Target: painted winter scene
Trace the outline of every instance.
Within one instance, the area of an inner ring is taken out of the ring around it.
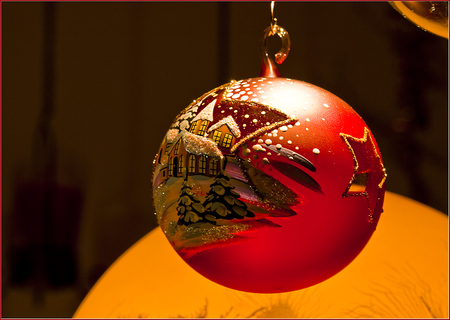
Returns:
[[[156,217],[162,229],[173,246],[180,254],[191,255],[203,250],[220,245],[225,245],[247,240],[246,235],[258,228],[273,228],[280,227],[270,217],[289,217],[296,214],[292,207],[301,203],[300,196],[264,170],[265,166],[270,166],[276,170],[283,171],[283,162],[276,159],[289,159],[305,170],[294,169],[299,181],[308,188],[321,193],[320,185],[305,171],[315,172],[315,167],[308,159],[279,144],[273,144],[269,137],[300,124],[296,118],[270,106],[259,102],[257,98],[251,99],[252,89],[256,88],[257,84],[236,82],[231,82],[207,93],[193,102],[179,114],[168,131],[154,160],[154,173],[153,180]]]

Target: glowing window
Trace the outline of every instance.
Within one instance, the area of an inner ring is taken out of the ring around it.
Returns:
[[[182,154],[179,158],[179,163],[178,172],[181,173],[183,172],[183,156]]]
[[[168,172],[169,176],[173,176],[173,158],[171,158],[169,162],[169,170]]]
[[[213,140],[216,144],[217,145],[219,144],[222,133],[223,132],[221,132],[217,130],[215,132],[214,130],[213,139]]]
[[[226,133],[222,142],[222,147],[229,148],[231,145],[232,139],[232,135],[227,133]]]
[[[196,128],[199,120],[197,121],[192,123],[192,124],[190,128],[190,133],[195,133]]]
[[[204,135],[204,134],[209,123],[210,122],[206,120],[205,119],[202,123],[200,128],[197,134],[200,135]]]
[[[210,160],[209,173],[212,175],[216,175],[218,173],[217,168],[217,160],[213,158]]]
[[[189,167],[188,171],[191,173],[194,173],[195,172],[196,164],[196,159],[195,155],[191,155],[189,159]]]
[[[160,149],[158,157],[158,163],[161,164],[162,153],[162,149]]]
[[[207,157],[203,156],[201,158],[200,156],[199,163],[199,173],[206,173],[206,158]]]
[[[178,155],[180,144],[181,140],[179,140],[175,146],[174,154],[177,155]]]

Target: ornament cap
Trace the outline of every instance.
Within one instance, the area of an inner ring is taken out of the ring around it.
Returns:
[[[287,57],[291,46],[289,34],[285,29],[281,27],[276,24],[277,21],[276,18],[272,20],[271,26],[267,27],[264,31],[261,38],[260,49],[260,55],[262,63],[260,77],[279,77],[280,74],[273,60],[269,57],[267,44],[267,40],[269,36],[278,35],[281,39],[282,43],[282,47],[275,55],[275,60],[278,64],[282,64]]]

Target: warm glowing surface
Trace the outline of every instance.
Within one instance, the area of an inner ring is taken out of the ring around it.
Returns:
[[[158,227],[144,237],[117,260],[96,284],[80,306],[74,317],[81,318],[131,318],[146,317],[150,318],[187,317],[201,318],[237,317],[282,318],[292,317],[333,318],[371,317],[380,318],[448,318],[448,219],[444,214],[407,198],[387,192],[382,216],[377,229],[365,249],[349,266],[335,276],[313,287],[289,293],[277,294],[251,294],[225,288],[206,279],[189,267],[174,251]]]

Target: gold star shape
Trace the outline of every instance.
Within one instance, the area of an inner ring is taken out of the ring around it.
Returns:
[[[343,197],[356,196],[361,196],[366,199],[368,207],[368,221],[373,224],[373,217],[374,211],[380,198],[380,194],[387,176],[386,171],[373,138],[368,128],[364,126],[364,133],[362,138],[357,138],[347,134],[341,133],[340,135],[344,140],[350,151],[354,162],[354,171],[352,176],[346,189],[343,193]],[[376,166],[373,165],[373,161],[370,160],[376,157]]]

